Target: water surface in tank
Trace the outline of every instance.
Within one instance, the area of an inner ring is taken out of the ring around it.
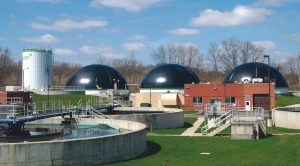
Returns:
[[[104,136],[122,133],[123,132],[125,132],[125,130],[118,129],[106,124],[88,125],[65,125],[53,124],[45,125],[43,124],[39,125],[35,124],[33,125],[25,125],[25,130],[23,134],[15,135],[10,135],[2,136],[6,134],[2,134],[0,138],[0,143],[6,143],[29,142],[41,141],[62,140],[75,139],[82,138],[86,138]]]

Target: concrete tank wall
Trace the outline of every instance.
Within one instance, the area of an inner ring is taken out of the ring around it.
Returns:
[[[131,159],[143,153],[146,149],[146,136],[145,125],[134,122],[114,120],[98,119],[90,119],[82,118],[78,121],[92,121],[102,123],[111,123],[117,125],[121,128],[131,130],[125,133],[117,134],[109,136],[104,136],[88,138],[65,140],[58,140],[38,142],[10,143],[4,144],[0,144],[0,165],[26,165],[37,166],[44,165],[42,166],[59,165],[93,165],[111,163]],[[40,123],[50,123],[44,120]],[[59,121],[58,117],[53,121]]]
[[[300,107],[286,107],[284,108],[279,108],[273,109],[272,114],[272,118],[274,123],[276,127],[280,127],[294,129],[300,129]]]
[[[140,111],[140,113],[123,114],[117,115],[106,115],[111,119],[126,120],[138,122],[142,123],[146,125],[147,125],[148,129],[152,130],[157,129],[176,128],[184,126],[184,115],[181,109],[177,109],[159,108],[138,107],[120,107],[114,109],[117,110],[121,112],[122,110],[131,111]],[[165,111],[162,113],[147,113],[147,111]]]

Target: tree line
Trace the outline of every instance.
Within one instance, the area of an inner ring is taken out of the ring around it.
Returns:
[[[143,78],[156,64],[165,63],[176,63],[188,67],[196,73],[202,82],[206,82],[223,81],[224,77],[233,69],[239,65],[250,62],[264,62],[264,56],[265,52],[264,48],[259,47],[248,41],[242,41],[236,37],[232,37],[219,43],[211,43],[206,54],[200,52],[197,46],[189,44],[172,43],[161,45],[152,52],[152,58],[155,64],[145,65],[133,55],[123,58],[116,58],[98,57],[97,63],[101,64],[108,65],[119,71],[125,78],[129,84],[140,84]],[[9,49],[0,49],[0,86],[11,85],[21,85],[22,79],[22,63],[13,61]],[[287,58],[286,61],[280,62],[272,61],[272,66],[280,70],[286,79],[290,90],[300,90],[300,52]],[[68,78],[77,70],[81,68],[81,64],[76,64],[64,62],[55,62],[53,66],[53,86],[64,86]]]

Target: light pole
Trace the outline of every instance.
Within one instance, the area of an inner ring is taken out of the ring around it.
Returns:
[[[270,55],[264,55],[264,58],[268,58],[268,87],[269,97],[268,95],[269,99],[269,118],[271,118],[271,105],[272,107],[271,102],[271,85],[270,70]]]
[[[150,89],[150,105],[148,106],[152,107],[152,106],[151,97],[152,99],[151,92],[151,86]]]

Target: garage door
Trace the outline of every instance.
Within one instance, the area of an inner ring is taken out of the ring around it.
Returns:
[[[253,95],[253,101],[254,99],[253,104],[253,106],[256,107],[263,107],[265,111],[266,110],[269,110],[270,106],[269,102],[269,98],[268,94],[255,94],[257,95]]]

